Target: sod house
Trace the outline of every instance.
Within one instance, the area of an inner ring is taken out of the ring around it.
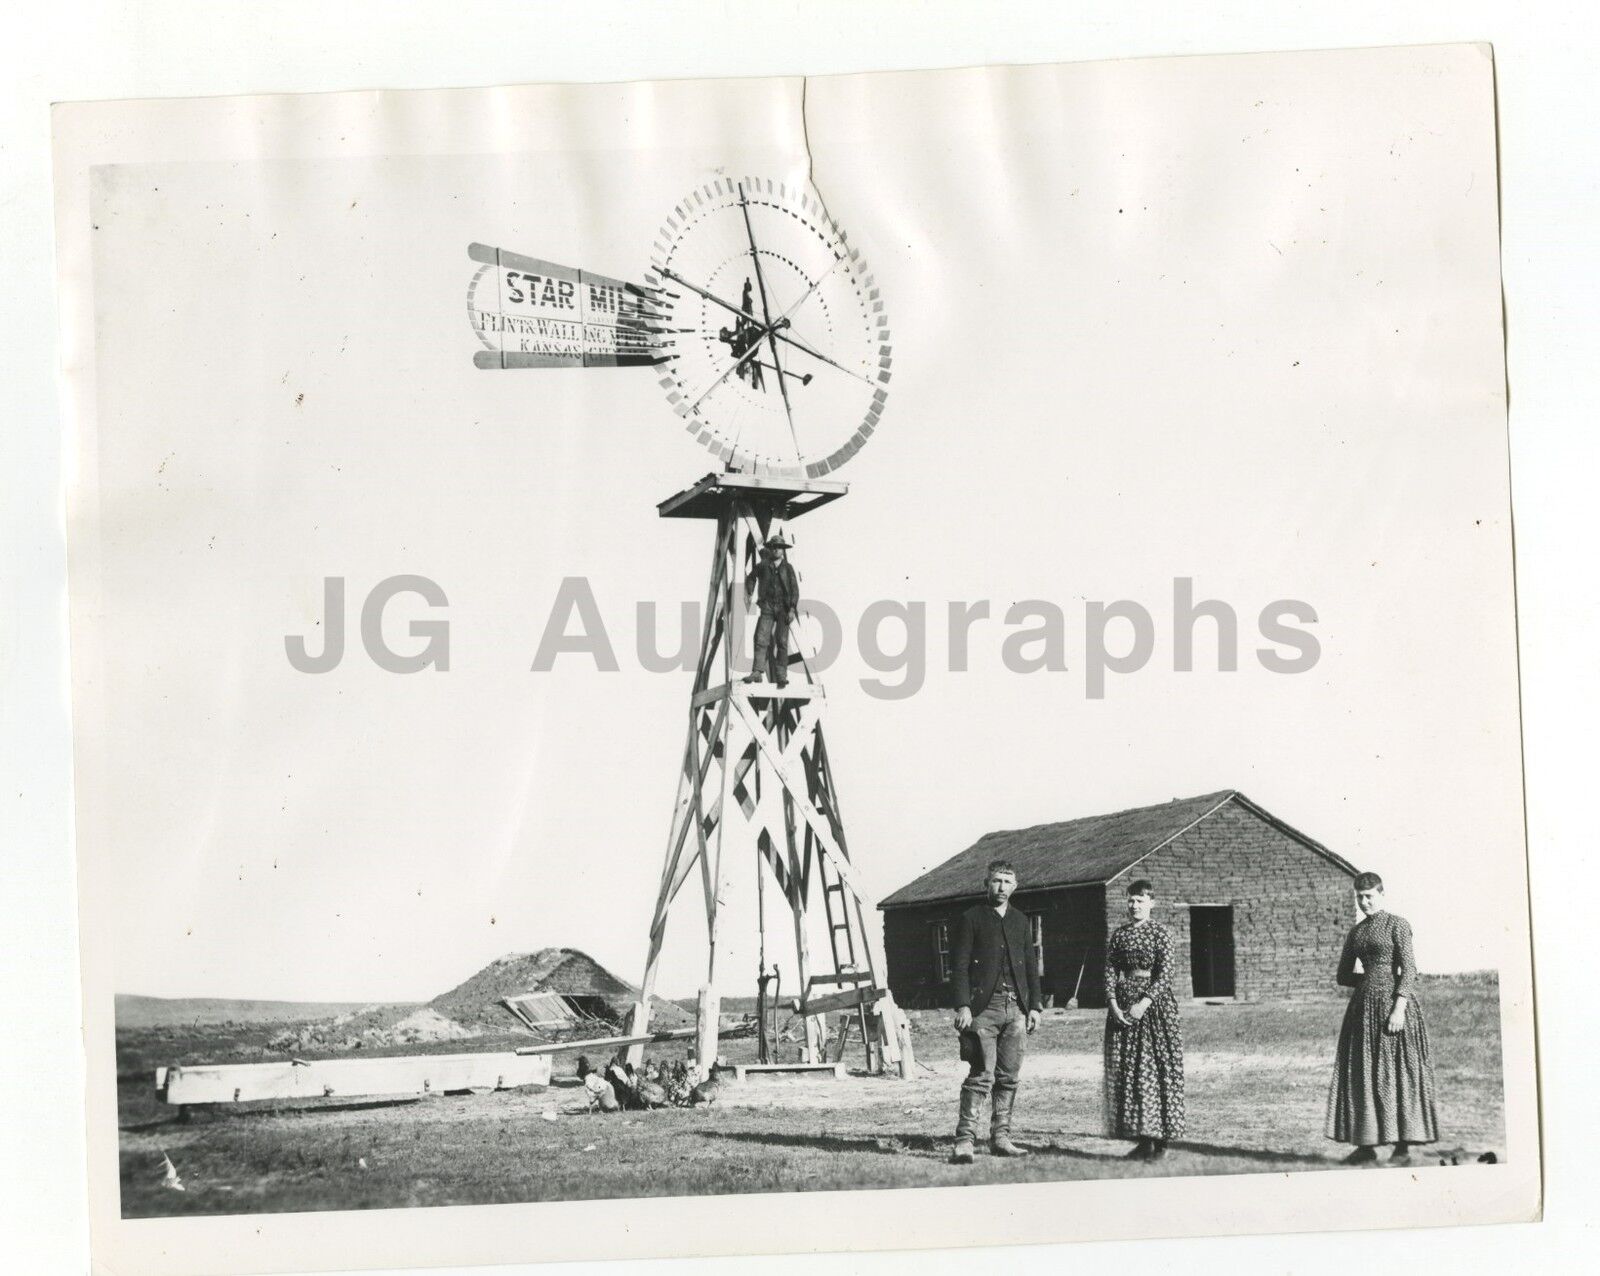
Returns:
[[[1006,858],[1017,868],[1019,883],[1011,903],[1031,918],[1032,954],[1047,1002],[1062,1006],[1076,994],[1080,1006],[1104,1007],[1103,964],[1109,932],[1124,920],[1127,883],[1148,877],[1157,890],[1155,919],[1172,931],[1176,960],[1173,989],[1180,998],[1257,1001],[1330,992],[1345,933],[1353,921],[1352,864],[1243,796],[1232,790],[1142,808],[1024,829],[993,832],[882,900],[889,987],[902,1007],[925,1008],[950,1006],[951,937],[958,914],[983,898],[984,867],[993,859]]]

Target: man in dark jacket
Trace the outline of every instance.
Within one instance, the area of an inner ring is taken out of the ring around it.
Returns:
[[[754,641],[755,652],[752,673],[743,681],[751,683],[766,679],[781,687],[787,684],[789,626],[794,622],[799,599],[798,579],[794,569],[786,560],[787,542],[780,536],[772,536],[763,547],[761,562],[746,580],[746,604],[759,586],[759,614]]]
[[[1016,872],[1008,861],[996,860],[987,865],[985,883],[987,902],[968,909],[957,921],[952,946],[952,986],[956,1007],[954,1025],[960,1035],[962,1057],[969,1065],[969,1075],[963,1083],[953,1161],[964,1165],[973,1161],[976,1128],[986,1099],[991,1101],[991,1149],[997,1156],[1027,1156],[1027,1151],[1010,1140],[1012,1115],[1027,1036],[1038,1026],[1042,1004],[1036,967],[1031,954],[1031,926],[1026,916],[1008,905],[1017,884]]]

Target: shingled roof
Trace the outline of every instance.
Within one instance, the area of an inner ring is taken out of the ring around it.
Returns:
[[[1161,804],[1023,829],[990,832],[973,845],[883,899],[878,906],[884,909],[977,897],[986,863],[995,858],[1008,858],[1017,869],[1020,891],[1105,883],[1231,802],[1236,803],[1354,875],[1354,866],[1283,822],[1235,790],[1226,790]]]

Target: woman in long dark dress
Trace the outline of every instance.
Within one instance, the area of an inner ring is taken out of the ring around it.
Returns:
[[[1107,1135],[1138,1140],[1129,1157],[1155,1161],[1165,1155],[1168,1141],[1183,1135],[1185,1127],[1183,1051],[1177,1004],[1171,988],[1172,942],[1168,930],[1149,918],[1155,899],[1151,882],[1141,879],[1129,885],[1127,903],[1130,921],[1113,932],[1107,947],[1105,983],[1108,1010],[1104,1038],[1104,1106]]]
[[[1382,880],[1376,873],[1361,873],[1354,881],[1355,897],[1363,918],[1347,935],[1337,973],[1338,985],[1354,989],[1343,1019],[1328,1102],[1325,1132],[1328,1138],[1356,1146],[1348,1161],[1353,1164],[1377,1162],[1377,1146],[1393,1144],[1391,1163],[1407,1163],[1413,1146],[1438,1140],[1434,1071],[1426,1022],[1415,995],[1416,965],[1410,924],[1384,909]]]

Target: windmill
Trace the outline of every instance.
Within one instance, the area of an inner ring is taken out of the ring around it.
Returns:
[[[871,1069],[910,1072],[910,1047],[888,988],[880,942],[869,925],[874,901],[850,849],[824,734],[826,701],[801,624],[795,625],[786,683],[734,677],[740,599],[761,547],[799,518],[847,495],[835,474],[870,438],[884,410],[890,373],[889,329],[883,303],[865,262],[818,201],[779,182],[748,178],[717,180],[691,193],[666,217],[642,283],[636,284],[475,244],[468,253],[480,266],[469,287],[469,315],[482,346],[474,361],[482,368],[645,366],[654,369],[671,410],[723,467],[657,505],[662,518],[706,520],[714,529],[705,611],[673,806],[631,1033],[646,1036],[667,923],[686,884],[698,876],[708,942],[707,965],[697,1004],[696,1058],[703,1073],[716,1061],[729,893],[736,873],[756,874],[761,1002],[779,979],[778,964],[768,965],[769,909],[792,935],[797,1010],[806,1025],[804,1063],[826,1064],[825,1015],[840,1011],[855,1017]],[[826,947],[811,944],[814,929],[826,934]]]

